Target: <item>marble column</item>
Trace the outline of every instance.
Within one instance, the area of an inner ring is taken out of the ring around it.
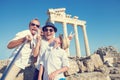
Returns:
[[[63,24],[63,29],[64,37],[68,37],[67,29],[67,25],[66,22],[61,23]],[[70,52],[69,49],[70,48],[66,49],[67,55],[68,56],[70,56]]]
[[[67,25],[64,21],[63,23],[63,32],[65,37],[67,37],[68,36],[67,31]]]
[[[76,51],[76,55],[77,57],[81,57],[80,47],[78,35],[77,26],[76,24],[73,25],[75,36],[75,43]]]
[[[86,29],[86,26],[84,24],[82,27],[84,38],[85,46],[86,56],[89,56],[90,54],[90,50],[88,40]]]

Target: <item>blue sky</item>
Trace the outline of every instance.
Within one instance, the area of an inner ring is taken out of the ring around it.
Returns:
[[[51,8],[66,8],[66,12],[67,14],[71,14],[73,16],[78,16],[80,20],[84,20],[88,23],[86,24],[87,28],[87,34],[88,36],[90,49],[91,53],[92,53],[100,47],[110,46],[114,46],[116,48],[120,51],[120,35],[119,37],[120,31],[120,0],[0,0],[0,27],[0,59],[5,59],[9,57],[13,50],[7,48],[8,41],[12,39],[16,33],[23,30],[28,29],[28,24],[30,20],[34,18],[38,18],[40,20],[41,24],[41,26],[43,26],[48,17],[47,12],[48,9]],[[82,55],[85,55],[84,41],[83,36],[82,30],[79,26],[78,29],[79,36],[81,51]],[[75,49],[74,38],[71,43],[70,49],[71,55],[75,56]],[[57,23],[54,25],[56,25],[59,30],[58,29],[57,35],[60,33],[62,33],[61,28],[63,26]],[[71,25],[68,25],[68,32],[69,34],[73,30]]]

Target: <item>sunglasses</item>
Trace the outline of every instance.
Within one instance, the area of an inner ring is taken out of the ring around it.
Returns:
[[[44,29],[45,32],[49,32],[47,31],[52,32],[55,30],[51,29]]]
[[[31,22],[31,26],[35,26],[39,28],[40,25],[39,25],[32,23]]]

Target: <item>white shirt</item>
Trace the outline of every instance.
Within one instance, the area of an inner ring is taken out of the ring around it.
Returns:
[[[30,47],[30,43],[26,43],[20,52],[17,58],[16,57],[15,65],[23,69],[27,66],[31,53],[32,49]],[[32,38],[32,35],[30,31],[29,30],[26,30],[22,31],[16,34],[15,38],[11,39],[13,40],[17,40],[26,36],[26,35],[30,35]],[[13,59],[15,55],[18,51],[20,49],[21,45],[19,46],[17,46],[12,55],[10,58],[11,61]]]
[[[62,49],[58,47],[59,48],[54,48],[53,50],[54,43],[51,44],[47,46],[46,47],[44,51],[41,55],[42,58],[41,58],[39,62],[41,62],[38,64],[42,64],[45,70],[44,73],[44,77],[43,78],[44,80],[48,80],[48,75],[53,72],[59,69],[60,69],[65,66],[69,66],[69,64],[68,59],[66,55],[67,53]],[[59,80],[59,78],[64,78],[64,77],[63,73],[60,73],[60,74],[56,76],[54,80]],[[41,47],[42,49],[42,46]]]
[[[46,49],[47,49],[49,44],[46,40],[42,39],[41,42],[41,44],[40,53],[38,54],[37,61],[35,64],[35,66],[39,71],[40,63],[41,59],[43,55],[44,54]]]

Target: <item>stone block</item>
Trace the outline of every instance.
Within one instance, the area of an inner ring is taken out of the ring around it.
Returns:
[[[89,72],[93,72],[94,70],[94,64],[92,60],[91,59],[87,59],[89,60],[84,61],[84,66],[86,67],[86,71]]]
[[[94,54],[90,56],[90,58],[94,65],[95,69],[98,68],[103,65],[103,64],[102,60],[98,54]]]
[[[79,68],[75,59],[69,59],[69,70],[67,71],[69,75],[74,74],[78,72],[79,72]]]
[[[81,73],[85,72],[87,68],[84,66],[83,61],[77,60],[77,62],[79,69],[80,74]]]

